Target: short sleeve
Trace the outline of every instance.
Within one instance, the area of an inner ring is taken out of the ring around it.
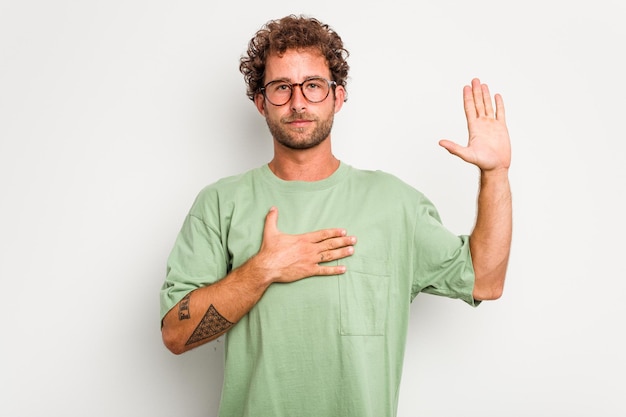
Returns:
[[[444,227],[437,210],[426,198],[419,206],[414,232],[413,270],[414,274],[411,298],[413,300],[419,292],[463,300],[472,306],[477,306],[480,302],[473,299],[473,291],[475,278],[469,244],[469,236],[463,235],[457,236]]]
[[[215,283],[226,275],[228,266],[220,234],[219,228],[207,225],[203,219],[196,215],[190,213],[185,219],[167,261],[166,277],[160,292],[160,309],[161,319],[187,294],[192,290]]]

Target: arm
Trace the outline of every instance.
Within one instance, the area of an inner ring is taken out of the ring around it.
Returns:
[[[480,170],[480,187],[478,197],[478,207],[476,223],[470,238],[470,247],[475,274],[475,282],[473,295],[476,300],[498,299],[502,294],[510,251],[512,231],[512,206],[508,172],[511,160],[510,140],[506,124],[503,100],[499,93],[495,95],[495,112],[492,104],[492,100],[487,86],[475,78],[470,86],[465,86],[463,91],[464,107],[468,124],[469,138],[468,145],[464,147],[447,140],[440,141],[440,145],[465,161],[476,165]]]
[[[327,262],[347,257],[353,253],[356,237],[347,236],[344,229],[328,229],[297,235],[282,234],[277,228],[278,210],[272,207],[266,217],[262,243],[259,252],[242,265],[214,284],[196,289],[183,298],[180,302],[165,315],[162,325],[162,334],[163,342],[169,350],[177,355],[215,339],[226,332],[247,313],[260,299],[270,284],[277,282],[291,282],[315,275],[322,276],[341,274],[345,272],[345,266],[320,266],[319,262]]]

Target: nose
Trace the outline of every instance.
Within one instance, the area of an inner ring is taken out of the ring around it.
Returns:
[[[293,112],[299,113],[304,111],[306,107],[307,101],[302,91],[302,84],[294,84],[292,88],[292,95],[290,105]]]

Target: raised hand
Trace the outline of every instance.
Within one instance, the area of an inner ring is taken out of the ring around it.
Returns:
[[[346,230],[338,228],[321,230],[297,235],[284,234],[277,228],[278,211],[274,206],[268,213],[266,217],[262,243],[260,251],[255,257],[255,264],[269,274],[271,282],[290,282],[317,275],[335,275],[345,273],[345,266],[339,265],[332,266],[319,264],[344,258],[354,254],[355,236],[347,236]]]
[[[495,111],[492,103],[492,99],[487,84],[481,84],[479,79],[475,78],[471,81],[471,86],[464,86],[463,93],[464,108],[468,125],[469,139],[466,147],[448,140],[441,140],[439,144],[453,154],[467,162],[478,166],[483,172],[509,168],[511,160],[511,151],[509,135],[505,120],[505,113],[503,99],[499,94],[495,94]]]

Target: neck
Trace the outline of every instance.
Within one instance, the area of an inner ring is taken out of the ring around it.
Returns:
[[[274,158],[270,161],[268,165],[271,171],[279,178],[288,181],[318,181],[329,177],[338,169],[340,162],[332,153],[329,146],[329,140],[314,148],[303,150],[288,149],[281,145],[275,143],[274,150]]]

